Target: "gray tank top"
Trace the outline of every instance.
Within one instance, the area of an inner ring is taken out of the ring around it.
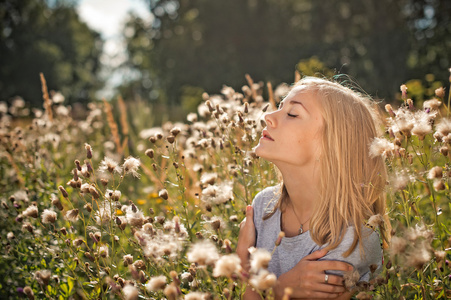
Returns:
[[[369,265],[376,264],[378,267],[374,275],[380,272],[382,267],[383,255],[379,234],[368,227],[362,226],[363,240],[364,256],[360,255],[359,245],[357,246],[351,254],[346,258],[341,255],[347,251],[353,242],[354,234],[354,228],[349,226],[342,241],[338,247],[330,251],[323,257],[319,260],[334,260],[346,262],[352,265],[360,273],[360,281],[369,281],[371,277]],[[266,249],[270,252],[274,250],[275,242],[281,230],[281,213],[278,209],[268,220],[263,220],[262,217],[272,210],[280,196],[280,186],[273,186],[265,189],[256,195],[253,201],[254,217],[254,222],[256,230],[256,247]],[[292,237],[287,237],[283,238],[281,243],[276,249],[269,264],[269,271],[275,274],[277,277],[293,268],[301,259],[315,251],[323,248],[327,245],[318,246],[312,239],[310,235],[310,230],[302,234]],[[330,274],[342,275],[341,271],[326,271]]]

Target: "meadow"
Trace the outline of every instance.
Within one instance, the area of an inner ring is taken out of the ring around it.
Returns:
[[[49,93],[42,76],[44,109],[31,109],[18,97],[9,105],[0,102],[0,235],[1,239],[0,278],[0,298],[5,299],[239,299],[248,284],[258,290],[264,299],[274,299],[273,287],[277,278],[265,269],[271,254],[255,250],[250,259],[254,267],[249,273],[243,271],[235,251],[240,224],[253,197],[264,188],[278,183],[278,174],[272,165],[256,156],[252,149],[258,144],[266,112],[274,110],[291,86],[283,85],[273,88],[270,83],[255,82],[248,76],[240,92],[226,86],[216,95],[204,95],[197,112],[188,114],[185,122],[166,122],[159,127],[152,123],[152,108],[143,102],[126,102],[119,98],[115,105],[105,101],[92,101],[85,115],[75,117],[75,108],[64,104],[64,96],[57,92]],[[446,86],[434,88],[431,97],[416,104],[410,97],[410,87],[401,84],[399,106],[380,104],[384,127],[369,149],[374,156],[384,155],[390,177],[386,190],[388,210],[386,216],[375,216],[368,220],[368,227],[389,221],[391,229],[384,251],[384,270],[369,281],[356,283],[352,274],[346,274],[348,288],[355,290],[355,299],[450,299],[451,209],[451,133],[450,96]],[[290,290],[286,290],[285,299],[289,299]]]

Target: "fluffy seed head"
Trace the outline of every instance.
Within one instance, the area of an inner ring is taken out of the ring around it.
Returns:
[[[73,209],[66,212],[65,217],[68,221],[74,222],[78,221],[79,217],[79,210],[77,209]]]
[[[381,156],[386,157],[392,155],[392,154],[394,150],[394,144],[390,142],[390,141],[384,138],[375,138],[371,144],[369,149],[370,153],[370,157],[374,157]]]
[[[53,210],[45,209],[42,214],[41,219],[42,217],[42,223],[44,224],[55,223],[55,222],[57,218],[57,214]]]
[[[100,163],[99,171],[106,173],[107,172],[111,174],[116,173],[121,173],[122,171],[122,169],[116,161],[108,157],[104,157],[104,158]]]
[[[360,279],[360,275],[358,271],[355,269],[353,269],[353,270],[345,272],[343,276],[344,282],[345,287],[349,290],[351,290],[356,284],[359,280]]]
[[[445,94],[445,89],[442,87],[439,88],[435,90],[435,95],[440,98],[444,98]]]
[[[166,285],[167,279],[165,276],[161,275],[162,276],[151,277],[149,281],[146,285],[146,290],[150,292],[154,292],[156,291],[163,290]]]
[[[230,278],[234,273],[238,273],[241,269],[241,261],[237,254],[230,254],[228,255],[222,256],[216,263],[215,267],[213,270],[213,276],[216,277],[222,276]]]
[[[36,218],[38,217],[38,210],[37,206],[33,205],[29,206],[22,214],[25,216]]]
[[[442,167],[436,166],[432,168],[431,168],[428,174],[427,178],[430,179],[442,178],[443,174],[442,169]]]
[[[126,174],[130,174],[135,177],[139,178],[139,175],[137,171],[140,165],[140,160],[131,156],[129,156],[129,157],[125,159],[123,166],[124,170]]]
[[[209,265],[213,265],[219,258],[219,254],[217,249],[215,245],[209,240],[205,239],[192,245],[190,249],[187,254],[187,258],[189,262],[196,263],[202,266]]]
[[[259,290],[266,290],[274,286],[277,280],[277,279],[276,275],[266,270],[262,270],[256,275],[252,275],[249,281],[250,284],[254,287]]]
[[[122,289],[122,292],[125,300],[137,300],[139,296],[139,292],[137,288],[135,286],[128,284]]]
[[[255,248],[253,247],[249,249],[250,255],[251,253],[250,259],[250,263],[251,269],[250,267],[251,272],[255,272],[256,273],[260,271],[262,269],[267,269],[269,264],[269,262],[271,259],[271,253],[266,250],[267,249],[259,248]]]
[[[368,226],[374,229],[379,227],[380,226],[384,223],[383,216],[382,216],[379,214],[378,214],[370,217],[367,223]]]

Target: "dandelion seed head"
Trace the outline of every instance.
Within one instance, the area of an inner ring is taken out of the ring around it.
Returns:
[[[443,180],[439,179],[435,179],[433,183],[434,190],[438,192],[438,191],[442,191],[442,190],[446,189],[446,185],[444,184]]]
[[[266,290],[274,286],[277,280],[277,279],[276,275],[264,269],[262,270],[256,274],[252,274],[249,280],[249,283],[254,287],[259,290]]]
[[[382,216],[379,214],[378,214],[370,217],[367,223],[367,225],[374,229],[374,228],[378,228],[380,226],[384,223],[383,216]]]
[[[222,276],[230,278],[235,273],[239,273],[241,269],[241,261],[237,254],[230,254],[229,255],[225,255],[223,256],[217,261],[213,270],[213,276],[216,277]]]
[[[451,119],[446,118],[442,118],[438,123],[436,126],[436,132],[438,132],[442,136],[446,136],[451,133]]]
[[[423,242],[417,247],[415,247],[415,250],[410,252],[408,256],[406,258],[406,264],[409,266],[415,267],[417,270],[421,270],[425,264],[431,260],[431,256],[430,245],[425,242]]]
[[[145,286],[147,291],[150,292],[155,292],[161,290],[163,290],[166,285],[167,281],[167,279],[165,276],[161,275],[160,276],[152,277],[150,279]]]
[[[432,168],[431,168],[429,172],[428,173],[427,178],[429,179],[442,178],[443,174],[442,169],[442,167],[436,166]]]
[[[388,140],[384,138],[375,138],[372,142],[369,149],[370,157],[374,158],[375,157],[381,156],[386,157],[392,154],[394,150],[394,144],[392,143]]]
[[[126,158],[123,165],[123,168],[126,174],[130,174],[135,177],[139,178],[140,175],[139,175],[137,171],[141,163],[140,164],[140,160],[131,156],[130,156]]]
[[[29,202],[29,200],[27,192],[23,190],[19,190],[14,193],[14,195],[13,195],[16,201],[25,202]]]
[[[133,209],[133,205],[127,206],[123,205],[121,209],[125,214],[127,221],[127,223],[131,225],[132,227],[136,227],[141,228],[144,223],[144,215],[142,211],[135,206],[134,207]]]
[[[66,220],[73,222],[74,222],[78,221],[79,217],[79,210],[77,209],[74,209],[67,211],[65,215]]]
[[[44,224],[55,223],[56,219],[57,219],[57,215],[54,211],[49,209],[45,209],[42,214],[41,216],[43,225]]]
[[[23,290],[24,294],[26,294],[27,295],[29,299],[34,299],[34,293],[31,287],[29,286],[25,286]]]
[[[444,87],[441,87],[435,90],[435,95],[440,98],[444,98],[445,96],[445,91]]]
[[[233,186],[231,182],[224,182],[218,185],[210,185],[203,190],[202,189],[201,199],[204,203],[209,204],[222,204],[234,199],[233,192]]]
[[[189,262],[199,264],[197,265],[203,266],[210,265],[214,265],[219,258],[219,254],[217,249],[215,245],[210,240],[206,239],[191,245],[190,249],[187,254],[187,258]]]
[[[200,179],[201,183],[205,185],[206,184],[213,185],[216,181],[218,177],[217,173],[204,173]]]
[[[399,191],[405,188],[410,181],[416,179],[410,177],[407,170],[399,170],[390,176],[390,181],[389,179],[390,184],[394,191]]]
[[[438,109],[442,103],[442,102],[435,98],[430,100],[424,101],[423,106],[424,110],[429,111],[433,111]]]
[[[416,122],[414,126],[411,131],[412,134],[418,136],[420,140],[423,140],[426,135],[432,133],[432,127],[429,122],[430,121],[426,120],[423,119],[422,121]]]
[[[186,283],[191,282],[192,282],[194,278],[193,275],[189,272],[183,272],[180,277],[182,282]]]
[[[139,296],[139,292],[137,288],[133,285],[128,284],[123,287],[122,292],[125,300],[137,300]]]
[[[37,218],[38,216],[38,210],[37,206],[33,205],[31,205],[24,211],[23,211],[22,215],[29,217]]]
[[[82,184],[80,188],[80,192],[84,194],[90,193],[90,189],[91,185],[89,183],[85,183],[83,184]]]
[[[250,255],[250,271],[256,273],[260,271],[262,269],[267,269],[270,261],[271,259],[271,253],[266,250],[267,249],[261,248],[255,248],[253,247],[249,249]]]
[[[100,163],[99,170],[104,173],[109,173],[111,174],[116,173],[120,174],[122,171],[122,169],[117,162],[113,159],[109,157],[104,157],[104,158]]]
[[[179,289],[175,282],[172,282],[164,288],[163,292],[167,297],[169,299],[176,299],[179,293]]]
[[[351,290],[356,285],[360,278],[360,275],[357,269],[352,269],[354,270],[344,272],[343,277],[345,287],[349,290]]]
[[[109,257],[109,250],[107,245],[103,245],[99,247],[98,252],[101,257],[105,258]]]
[[[126,267],[131,264],[133,263],[133,256],[129,254],[127,254],[123,256],[123,261],[125,267],[126,265]]]
[[[49,282],[51,276],[51,272],[48,270],[40,270],[35,273],[35,278],[40,285],[42,286],[46,286],[50,283]]]
[[[81,238],[78,238],[74,239],[72,243],[74,247],[78,247],[84,243],[84,240]]]

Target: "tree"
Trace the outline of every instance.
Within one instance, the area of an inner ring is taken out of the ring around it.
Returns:
[[[207,92],[217,92],[224,83],[238,88],[243,84],[244,74],[249,73],[257,80],[272,81],[273,85],[282,81],[291,82],[296,64],[301,60],[315,56],[329,68],[335,69],[336,73],[348,73],[370,94],[389,99],[399,90],[399,85],[417,74],[431,71],[430,64],[417,62],[422,57],[435,53],[435,60],[442,61],[434,71],[439,71],[449,60],[449,42],[444,38],[449,32],[449,5],[443,0],[331,0],[326,2],[310,0],[238,0],[220,1],[198,0],[147,0],[149,7],[156,19],[149,25],[133,16],[125,29],[130,59],[128,65],[143,74],[143,80],[150,80],[153,84],[145,86],[137,84],[144,97],[152,92],[162,100],[175,104],[179,104],[185,86],[203,87]],[[446,29],[443,34],[436,28],[431,29],[442,37],[441,41],[429,39],[424,45],[418,39],[416,32],[419,28],[413,25],[425,17],[410,8],[413,4],[425,10],[429,6],[433,7],[435,23]],[[409,64],[417,56],[417,61]]]
[[[100,88],[102,83],[97,75],[100,67],[99,59],[102,51],[102,41],[99,34],[89,29],[87,25],[80,20],[75,9],[74,3],[67,1],[54,1],[50,4],[43,0],[24,0],[20,1],[6,0],[0,1],[0,66],[0,100],[7,100],[14,96],[20,96],[35,106],[41,106],[42,100],[39,73],[44,73],[49,89],[61,91],[69,102],[87,102],[93,98],[96,90]]]

